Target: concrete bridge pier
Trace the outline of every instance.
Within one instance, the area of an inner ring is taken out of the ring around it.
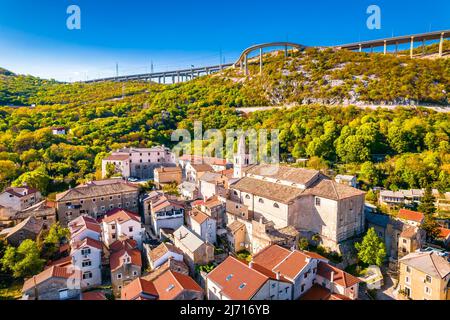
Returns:
[[[387,42],[388,41],[384,40],[384,55],[388,54],[387,53]]]
[[[260,62],[260,75],[262,75],[263,69],[263,59],[262,54],[263,56],[263,51],[261,47],[260,49],[260,54],[259,56],[260,60],[259,58]]]
[[[398,56],[398,47],[399,43],[397,42],[396,41],[396,45],[395,52],[396,56]]]
[[[285,50],[285,57],[289,56],[288,55],[288,51],[287,46],[286,44],[284,50],[285,48],[284,52]]]
[[[425,55],[425,39],[423,39],[422,42],[422,55]]]
[[[414,38],[412,35],[411,39],[410,52],[410,58],[413,58],[414,50]]]
[[[440,41],[439,46],[439,57],[442,57],[443,55],[443,51],[444,37],[444,33],[441,33]]]
[[[248,55],[245,55],[245,74],[247,77],[249,73],[248,66]]]
[[[362,46],[363,45],[359,44],[359,52],[362,52]]]

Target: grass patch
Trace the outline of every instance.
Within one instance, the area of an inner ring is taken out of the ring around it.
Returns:
[[[362,262],[359,262],[359,263],[347,266],[344,270],[345,271],[348,273],[357,277],[361,277],[365,275],[367,273],[367,269],[369,265]]]

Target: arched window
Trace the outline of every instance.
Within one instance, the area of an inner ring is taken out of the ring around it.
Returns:
[[[237,191],[234,191],[234,195],[238,195]]]
[[[279,208],[279,205],[276,203],[275,203],[272,205],[276,208]]]
[[[247,199],[250,199],[250,196],[248,194],[244,197]]]
[[[261,198],[259,198],[259,203],[263,204],[264,202],[265,201]]]

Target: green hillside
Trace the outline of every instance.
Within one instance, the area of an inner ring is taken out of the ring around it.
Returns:
[[[245,78],[240,69],[228,69],[221,73],[199,78],[189,82],[171,85],[138,82],[85,84],[65,84],[40,79],[30,76],[0,75],[0,133],[0,188],[12,183],[30,182],[46,193],[62,190],[68,186],[97,177],[101,158],[113,149],[124,146],[149,146],[157,144],[174,145],[169,139],[173,130],[179,128],[192,130],[194,120],[203,121],[203,130],[214,128],[224,130],[231,128],[280,129],[281,158],[296,157],[310,157],[309,166],[320,169],[331,168],[337,172],[356,173],[365,186],[383,186],[391,189],[424,187],[429,184],[443,191],[450,189],[450,115],[426,109],[363,109],[352,106],[341,108],[340,103],[350,104],[411,103],[448,104],[450,88],[450,59],[418,59],[341,51],[309,49],[285,58],[282,53],[267,54],[264,59],[264,75],[258,76],[259,63],[250,64],[251,77]],[[282,110],[262,111],[241,116],[234,107],[294,104],[304,105]],[[56,125],[65,127],[71,131],[65,136],[52,136],[50,128]],[[35,108],[11,108],[6,105],[27,105]]]

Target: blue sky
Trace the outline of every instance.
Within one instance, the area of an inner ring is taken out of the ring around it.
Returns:
[[[304,0],[220,0],[174,0],[170,1],[140,0],[0,0],[0,66],[16,72],[67,81],[90,79],[115,74],[115,64],[119,63],[119,74],[148,72],[152,61],[156,72],[180,67],[197,66],[219,63],[221,50],[226,62],[234,60],[244,48],[257,43],[285,40],[311,45],[332,45],[397,35],[402,35],[450,28],[450,0],[343,0],[339,1],[325,0],[308,1]],[[367,18],[366,9],[371,3],[381,7],[381,30],[369,30],[366,25]],[[67,7],[74,4],[81,8],[81,30],[68,30],[66,26]]]

